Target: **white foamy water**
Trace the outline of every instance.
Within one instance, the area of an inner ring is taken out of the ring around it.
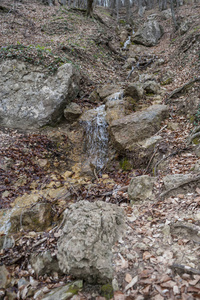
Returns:
[[[124,44],[123,49],[126,49],[129,44],[130,44],[131,40],[131,36],[129,36],[127,40],[126,40]]]

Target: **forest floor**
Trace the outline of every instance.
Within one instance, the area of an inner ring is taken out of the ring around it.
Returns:
[[[127,219],[127,231],[122,241],[115,245],[114,250],[115,275],[120,289],[114,293],[114,299],[179,299],[188,300],[200,298],[200,241],[198,228],[200,223],[200,188],[161,199],[160,194],[163,188],[163,176],[170,174],[190,174],[199,160],[193,146],[187,143],[188,137],[195,126],[200,124],[200,109],[193,113],[193,117],[173,101],[169,100],[170,118],[163,123],[161,151],[165,151],[167,168],[157,171],[157,181],[155,187],[156,201],[147,201],[131,206],[126,191],[113,192],[117,186],[127,186],[132,178],[146,173],[152,175],[153,169],[141,169],[126,171],[116,168],[104,174],[104,178],[83,184],[73,186],[73,199],[63,207],[82,198],[92,201],[96,199],[118,204],[125,208]],[[90,101],[89,94],[98,87],[110,83],[125,86],[134,80],[134,73],[127,79],[128,71],[123,67],[129,52],[123,51],[119,35],[126,25],[124,21],[125,15],[121,12],[119,24],[106,8],[96,7],[94,19],[88,19],[81,10],[68,9],[58,5],[54,7],[46,7],[35,1],[23,1],[14,7],[6,1],[2,0],[0,6],[0,59],[4,59],[7,54],[1,49],[8,47],[22,49],[21,60],[26,60],[27,55],[34,55],[38,51],[42,51],[44,60],[49,59],[49,52],[55,56],[73,62],[82,73],[81,92],[75,101],[85,110],[99,105]],[[4,156],[12,160],[12,168],[0,174],[0,192],[2,196],[0,200],[0,209],[7,209],[17,196],[31,192],[33,182],[38,181],[38,191],[44,183],[51,184],[53,174],[61,184],[63,180],[61,172],[68,166],[62,145],[67,137],[62,137],[61,148],[57,147],[55,140],[41,132],[24,133],[3,128],[0,131],[0,164]],[[162,103],[166,102],[170,93],[195,77],[199,76],[200,64],[200,5],[185,5],[178,10],[179,21],[188,20],[191,24],[189,34],[181,35],[179,31],[175,33],[171,19],[161,20],[165,33],[157,46],[145,50],[141,55],[152,54],[164,59],[165,63],[159,71],[161,76],[169,71],[173,71],[173,81],[165,87],[166,93]],[[29,256],[36,242],[45,237],[45,241],[35,249],[39,252],[46,248],[55,250],[58,236],[53,230],[30,237],[28,233],[20,233],[14,248],[0,251],[0,259],[8,268],[12,277],[16,279],[33,276],[28,268]],[[55,278],[48,276],[33,278],[38,282],[37,289],[47,287],[48,291],[71,280],[70,276]],[[178,97],[184,104],[200,97],[199,82],[195,84]],[[72,299],[105,299],[97,288],[87,287]],[[159,12],[155,9],[146,12],[143,20],[139,19],[135,10],[132,15],[134,31],[151,14]],[[50,157],[51,165],[48,169],[42,166],[37,161]],[[177,222],[181,222],[179,236],[174,228]],[[24,147],[28,149],[26,157],[22,154]],[[20,257],[13,265],[13,257]],[[19,291],[22,295],[23,288]],[[106,192],[109,196],[105,197]]]

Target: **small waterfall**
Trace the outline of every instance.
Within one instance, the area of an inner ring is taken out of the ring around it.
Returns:
[[[102,105],[97,108],[93,110],[93,115],[91,119],[83,122],[83,125],[85,129],[85,135],[86,133],[85,142],[85,149],[89,159],[90,163],[91,163],[95,166],[97,170],[101,170],[105,165],[108,159],[108,131],[107,129],[108,125],[106,121],[106,116],[105,105]]]
[[[125,50],[127,47],[131,42],[131,36],[128,36],[128,39],[126,40],[122,49]],[[133,34],[136,32],[133,30],[132,33]]]
[[[122,49],[125,50],[130,43],[131,41],[131,36],[128,36],[128,39],[126,40]]]

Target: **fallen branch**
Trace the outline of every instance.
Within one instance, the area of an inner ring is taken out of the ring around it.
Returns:
[[[194,83],[198,81],[200,81],[200,77],[195,77],[197,78],[192,79],[184,84],[180,87],[171,92],[171,93],[167,98],[165,101],[166,105],[169,101],[171,97],[172,98],[181,92],[185,89],[187,88]]]
[[[160,198],[162,199],[173,191],[184,186],[185,185],[192,183],[196,181],[200,180],[200,174],[197,174],[197,176],[193,178],[189,179],[178,185],[173,187],[173,188],[170,189],[166,191],[161,194],[160,193]]]
[[[200,275],[200,270],[192,268],[188,266],[183,265],[174,263],[174,264],[171,265],[170,268],[178,273],[186,273],[191,274]]]
[[[156,176],[157,170],[157,168],[160,163],[168,158],[177,154],[179,154],[184,151],[189,150],[190,150],[190,147],[185,147],[187,148],[179,149],[164,157],[157,162],[154,167],[154,176]]]

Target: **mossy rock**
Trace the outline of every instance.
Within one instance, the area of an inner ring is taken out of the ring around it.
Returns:
[[[113,298],[114,294],[112,284],[108,283],[109,284],[106,284],[101,287],[101,295],[104,297],[108,300],[112,298]]]
[[[165,81],[161,82],[162,87],[163,86],[168,85],[172,83],[172,78],[170,77],[171,78],[167,78]]]
[[[200,138],[198,136],[196,139],[195,137],[192,141],[193,144],[198,145],[200,144]]]
[[[119,162],[120,168],[124,171],[130,171],[132,169],[132,165],[130,161],[125,157],[126,158],[124,158]]]

